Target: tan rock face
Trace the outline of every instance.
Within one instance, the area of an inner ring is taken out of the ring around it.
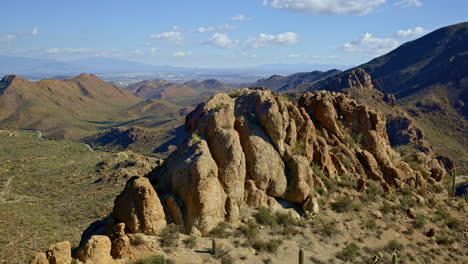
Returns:
[[[49,262],[45,253],[41,252],[39,253],[38,253],[31,259],[30,264],[49,264]]]
[[[71,253],[71,246],[70,242],[66,241],[58,243],[57,243],[50,246],[46,253],[47,259],[50,264],[70,264],[72,260]]]
[[[157,235],[166,225],[165,215],[163,208],[156,192],[147,178],[139,177],[132,177],[127,183],[121,194],[115,199],[112,215],[116,218],[124,222],[129,231],[133,233],[142,232],[146,234]]]
[[[148,175],[158,188],[158,193],[174,197],[164,202],[172,219],[180,224],[183,220],[188,232],[205,233],[222,221],[236,221],[239,217],[239,211],[242,206],[256,207],[260,206],[277,207],[276,197],[301,205],[303,209],[315,214],[319,212],[315,189],[324,189],[323,178],[338,178],[346,174],[357,181],[361,191],[365,191],[369,179],[377,181],[387,190],[392,186],[400,187],[417,177],[411,167],[391,148],[386,130],[386,119],[384,115],[340,93],[321,91],[302,95],[297,106],[283,97],[277,97],[270,90],[254,88],[241,90],[232,95],[218,94],[202,103],[186,117],[185,127],[189,138],[157,169]],[[347,85],[358,89],[372,84],[370,79],[358,72],[354,74]],[[438,181],[444,173],[428,159],[426,172]]]
[[[78,252],[77,256],[79,260],[85,263],[94,264],[111,264],[115,262],[111,255],[111,242],[108,236],[104,236],[96,235],[91,237],[91,238]]]
[[[225,215],[226,194],[218,178],[218,168],[216,163],[210,154],[210,150],[206,141],[202,139],[194,137],[179,148],[184,152],[178,150],[166,160],[162,169],[155,179],[158,188],[158,192],[167,193],[172,193],[178,196],[183,203],[185,209],[186,219],[185,225],[189,233],[207,232],[213,228],[220,222],[224,221]]]

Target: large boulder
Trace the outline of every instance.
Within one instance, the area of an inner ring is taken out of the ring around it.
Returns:
[[[195,136],[183,145],[179,147],[177,151],[167,159],[158,175],[154,179],[158,188],[158,192],[167,193],[172,193],[178,196],[182,202],[185,209],[185,225],[188,233],[197,234],[207,232],[216,226],[225,219],[226,214],[225,210],[226,198],[226,194],[218,178],[218,168],[216,163],[210,153],[207,141]]]
[[[109,237],[97,235],[92,237],[88,241],[84,246],[80,248],[77,254],[78,259],[86,264],[113,264],[114,260],[111,255],[111,249],[112,245]]]
[[[50,246],[46,253],[47,259],[48,260],[50,264],[70,264],[72,260],[71,253],[71,246],[70,242],[66,241],[58,243],[57,243]]]
[[[30,264],[49,264],[49,262],[45,253],[44,252],[40,252],[33,256],[33,257],[30,262]]]
[[[121,194],[119,194],[115,200],[112,215],[117,219],[125,223],[126,227],[130,232],[135,233],[141,232],[146,234],[157,235],[166,225],[165,214],[159,198],[156,192],[148,179],[143,177],[133,177],[127,182],[125,187]]]

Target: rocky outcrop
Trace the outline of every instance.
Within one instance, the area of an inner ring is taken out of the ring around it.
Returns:
[[[87,264],[113,264],[114,260],[111,255],[111,242],[109,237],[96,235],[91,238],[84,246],[80,248],[77,254],[77,258],[81,261]]]
[[[188,139],[173,152],[162,166],[148,175],[160,195],[168,196],[165,202],[170,219],[175,222],[184,223],[187,231],[192,234],[205,233],[222,221],[237,221],[241,206],[279,206],[275,199],[282,199],[299,204],[305,210],[315,214],[319,212],[316,189],[327,189],[323,185],[323,178],[339,178],[345,174],[356,180],[356,184],[363,192],[366,188],[367,179],[378,181],[386,190],[391,190],[390,186],[401,187],[416,177],[416,172],[391,147],[387,133],[385,115],[367,106],[360,104],[341,93],[322,91],[304,94],[299,100],[297,105],[262,88],[238,90],[231,94],[218,94],[201,104],[186,117],[185,127]],[[347,83],[365,90],[365,85],[372,85],[370,78],[365,78],[365,72]],[[437,165],[428,163],[424,170],[438,180],[443,173]]]
[[[30,264],[49,264],[49,262],[45,253],[44,252],[40,252],[33,256],[33,257],[30,262]]]
[[[66,241],[58,243],[57,243],[50,246],[46,253],[47,259],[50,264],[71,264],[72,259],[71,254],[71,246],[70,242]]]
[[[132,233],[137,233],[141,232],[146,234],[157,235],[166,225],[165,214],[162,206],[157,194],[147,178],[139,177],[132,177],[127,183],[123,191],[115,200],[112,216],[125,223],[126,228]]]
[[[386,125],[389,138],[391,145],[394,146],[407,145],[412,144],[418,149],[423,152],[428,153],[432,152],[432,150],[428,143],[424,138],[422,131],[416,127],[412,119],[406,115],[400,114],[402,115],[395,115],[389,116],[389,119]]]
[[[115,259],[119,259],[130,256],[131,254],[130,240],[129,238],[125,233],[125,225],[124,223],[120,223],[114,226],[114,228],[113,232],[114,232],[112,239],[111,256]]]

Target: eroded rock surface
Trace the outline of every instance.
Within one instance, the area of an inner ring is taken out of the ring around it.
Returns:
[[[132,177],[127,183],[121,194],[117,196],[114,205],[112,216],[121,221],[124,222],[129,231],[133,233],[137,233],[141,232],[146,234],[157,235],[166,225],[166,221],[164,211],[159,198],[154,189],[147,178],[141,177]]]
[[[362,191],[366,189],[367,179],[378,181],[388,191],[391,186],[402,187],[417,178],[421,185],[426,180],[422,177],[392,149],[387,132],[387,123],[385,115],[340,93],[328,91],[319,91],[302,95],[297,105],[263,88],[251,88],[237,91],[231,94],[218,94],[202,103],[186,117],[185,128],[188,135],[187,140],[166,160],[162,166],[148,175],[160,195],[169,195],[178,201],[168,200],[166,204],[172,219],[184,220],[188,233],[205,233],[222,221],[237,221],[241,206],[275,206],[274,199],[282,199],[299,204],[305,210],[314,213],[319,212],[314,189],[324,189],[323,178],[339,178],[344,175],[351,177]],[[426,165],[420,168],[437,181],[441,180],[444,170],[434,159],[423,153],[416,159]],[[343,82],[355,89],[365,90],[372,83],[365,73],[358,72],[346,80],[338,81],[337,88]]]

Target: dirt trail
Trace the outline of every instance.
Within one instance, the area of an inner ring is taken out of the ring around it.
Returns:
[[[0,202],[6,202],[5,196],[9,191],[10,186],[11,182],[11,180],[16,176],[13,176],[9,178],[8,179],[4,185],[2,191],[0,191]]]

